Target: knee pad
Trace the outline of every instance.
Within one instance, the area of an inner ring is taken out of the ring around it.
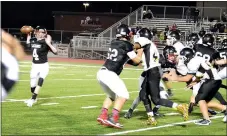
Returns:
[[[39,78],[38,83],[39,86],[42,87],[44,80],[43,78]]]

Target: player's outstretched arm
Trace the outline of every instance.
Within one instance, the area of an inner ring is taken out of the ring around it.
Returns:
[[[45,40],[47,44],[50,48],[52,52],[56,55],[57,53],[57,49],[51,44],[52,38],[50,35],[47,35],[46,39],[45,37]]]
[[[215,64],[218,65],[223,65],[227,64],[227,59],[221,59],[219,60],[215,60]]]
[[[138,64],[142,63],[142,57],[143,49],[138,49],[137,52],[137,56],[136,53],[133,51],[127,53],[127,54],[132,61],[136,64]]]

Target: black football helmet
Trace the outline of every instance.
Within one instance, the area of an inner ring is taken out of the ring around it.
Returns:
[[[200,30],[198,34],[201,38],[202,37],[206,34],[206,30],[205,32],[203,28],[201,31]]]
[[[129,38],[130,29],[129,29],[128,25],[122,24],[117,28],[116,33],[116,37],[118,38],[123,37],[127,39]]]
[[[181,50],[180,54],[180,58],[183,59],[184,63],[186,64],[194,57],[195,53],[194,53],[193,49],[189,48],[185,48]]]
[[[172,45],[177,41],[180,40],[180,35],[178,31],[171,31],[167,36],[167,37],[166,41],[167,45],[171,46]]]
[[[139,30],[137,34],[140,36],[138,37],[144,37],[149,39],[150,40],[151,40],[153,36],[151,31],[147,28],[141,28],[143,29]]]
[[[214,38],[212,34],[205,34],[203,38],[202,37],[203,44],[210,45],[208,46],[213,46],[214,40]]]
[[[199,41],[199,37],[197,33],[192,33],[188,36],[187,40],[187,43],[186,43],[188,47],[193,48],[195,44]]]
[[[177,55],[177,53],[176,49],[172,46],[166,46],[163,50],[163,55],[166,60],[171,63],[175,63],[175,59]]]
[[[227,39],[224,39],[221,44],[222,46],[220,47],[224,49],[225,48],[227,48]]]

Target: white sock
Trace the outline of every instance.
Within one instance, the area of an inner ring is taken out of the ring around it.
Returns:
[[[153,117],[154,116],[153,112],[151,112],[147,113],[148,116],[152,116]]]
[[[173,103],[172,108],[175,108],[179,105],[177,103]]]

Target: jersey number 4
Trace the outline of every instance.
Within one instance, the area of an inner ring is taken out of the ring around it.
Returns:
[[[118,54],[118,51],[116,49],[112,49],[110,47],[108,52],[107,56],[108,54],[107,59],[114,61],[117,61],[117,58],[116,58]]]
[[[203,57],[206,61],[210,61],[210,56],[207,54],[203,54],[200,52],[196,52],[195,56]]]
[[[33,56],[35,60],[39,60],[39,57],[37,53],[37,49],[34,49],[33,52]]]

